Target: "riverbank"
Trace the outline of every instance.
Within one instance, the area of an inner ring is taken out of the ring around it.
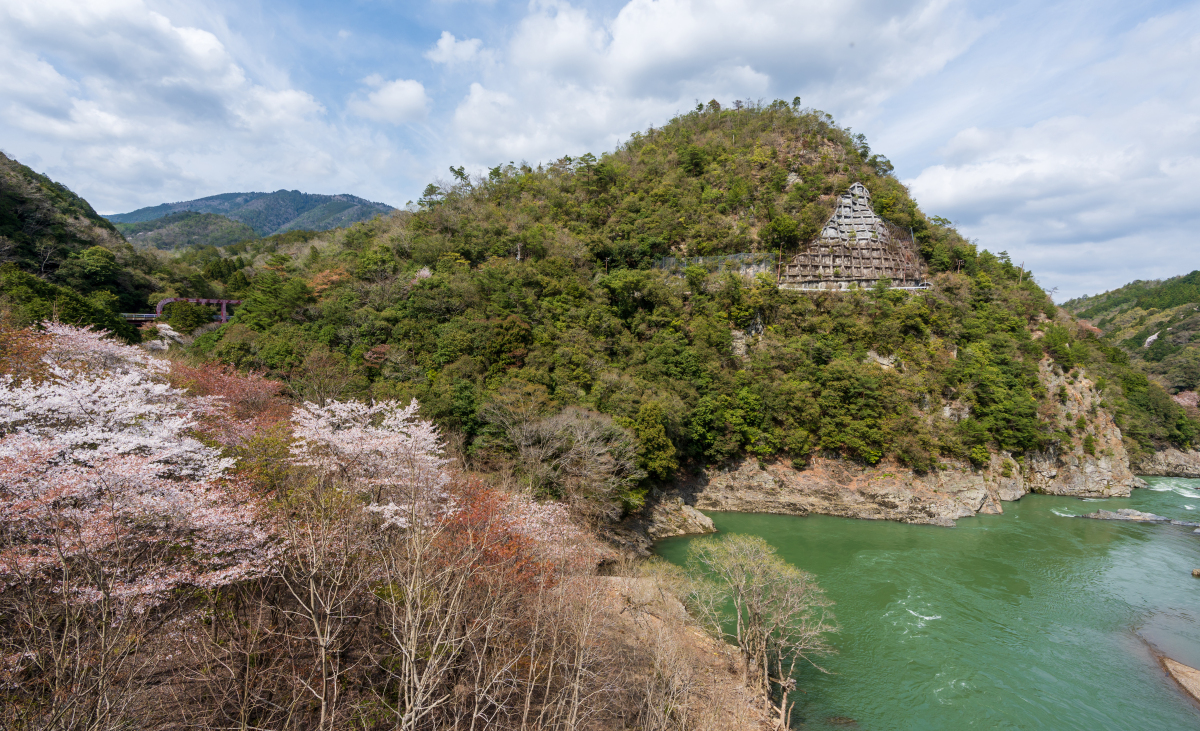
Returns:
[[[1112,511],[1126,507],[1182,521],[1200,512],[1200,482],[1155,478],[1127,499],[1072,499],[1034,494],[1005,507],[1007,515],[981,515],[951,531],[890,521],[848,520],[836,517],[709,513],[719,531],[763,536],[788,561],[814,575],[832,600],[841,630],[835,641],[840,653],[826,662],[831,675],[806,671],[799,676],[798,713],[806,729],[844,729],[836,720],[853,719],[863,729],[1043,728],[1078,729],[1198,728],[1200,714],[1144,647],[1141,636],[1189,667],[1200,667],[1200,582],[1189,575],[1200,562],[1200,542],[1188,527],[1130,522],[1071,519],[1100,508]],[[683,561],[689,537],[659,541],[658,553],[671,561]]]
[[[1172,448],[1154,452],[1133,462],[1132,468],[1136,474],[1146,476],[1178,477],[1187,478],[1200,478],[1200,451],[1192,450],[1183,451]]]
[[[1048,358],[1039,364],[1039,380],[1054,397],[1045,403],[1052,423],[1069,425],[1070,434],[1048,450],[1015,457],[1007,452],[992,453],[985,465],[944,459],[937,469],[919,473],[890,459],[872,466],[818,455],[801,468],[784,461],[745,457],[679,477],[668,489],[652,496],[646,507],[615,532],[621,542],[644,556],[654,539],[710,531],[698,510],[805,515],[816,514],[907,523],[952,526],[960,518],[1005,512],[1002,505],[1032,493],[1088,498],[1127,497],[1140,482],[1133,473],[1119,428],[1102,404],[1102,397],[1088,377],[1066,374]],[[960,413],[949,410],[961,418],[969,414],[969,408]]]
[[[871,520],[888,520],[902,523],[953,526],[963,517],[1004,513],[1003,503],[1015,501],[1031,493],[1087,498],[1127,497],[1140,481],[1128,470],[1127,463],[1105,455],[1049,454],[1030,457],[1023,468],[1007,455],[994,455],[987,466],[978,470],[967,464],[948,465],[946,469],[920,474],[892,462],[869,467],[838,459],[815,458],[802,470],[783,462],[745,458],[677,480],[668,490],[652,495],[646,507],[615,530],[619,543],[645,556],[654,541],[668,537],[713,531],[712,524],[699,510],[804,516],[812,514]]]

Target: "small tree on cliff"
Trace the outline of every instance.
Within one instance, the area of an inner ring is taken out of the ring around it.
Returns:
[[[772,701],[781,728],[789,727],[793,702],[788,698],[796,685],[791,675],[802,660],[825,672],[813,659],[834,652],[825,635],[837,631],[828,601],[812,575],[786,563],[764,539],[754,536],[733,535],[721,538],[711,537],[693,542],[689,548],[688,565],[691,572],[700,580],[691,598],[714,632],[735,642],[746,663],[747,682],[757,683]],[[726,630],[727,618],[724,607],[733,608],[733,632]]]

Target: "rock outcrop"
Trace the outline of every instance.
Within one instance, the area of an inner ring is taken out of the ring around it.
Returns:
[[[646,518],[646,531],[649,537],[654,540],[682,535],[712,533],[715,529],[712,520],[694,507],[686,503],[680,496],[662,498],[652,506]]]
[[[895,520],[900,522],[952,525],[956,519],[974,515],[978,512],[1000,512],[998,491],[989,490],[982,473],[960,468],[919,475],[896,465],[865,467],[842,460],[817,458],[803,471],[778,462],[761,464],[756,459],[747,459],[722,467],[712,468],[679,486],[680,495],[699,509],[803,515],[814,513],[856,518]]]
[[[1065,427],[1073,431],[1073,443],[1067,447],[1029,455],[1026,461],[1028,492],[1083,497],[1128,497],[1135,482],[1120,430],[1106,410],[1100,407],[1101,397],[1090,380],[1082,376],[1070,378],[1049,360],[1044,360],[1039,364],[1041,380],[1056,406],[1055,418]],[[1087,425],[1081,430],[1074,427],[1081,416]]]
[[[192,339],[179,333],[166,323],[155,323],[153,328],[147,328],[143,330],[141,347],[150,352],[164,352],[174,345],[186,345],[191,343]]]
[[[1145,523],[1159,523],[1190,527],[1200,527],[1200,523],[1175,520],[1166,517],[1131,509],[1119,509],[1115,512],[1101,509],[1093,513],[1084,515],[1079,517],[1101,520],[1126,521]]]
[[[1200,702],[1200,670],[1188,666],[1166,657],[1162,657],[1161,661],[1166,672],[1176,681],[1183,691],[1195,700]]]
[[[707,728],[716,731],[750,731],[776,729],[764,696],[743,684],[744,662],[736,648],[709,635],[697,626],[678,599],[661,583],[649,578],[598,577],[600,592],[598,606],[602,621],[598,622],[598,644],[610,657],[620,658],[629,677],[626,687],[643,689],[647,696],[642,700],[649,706],[670,714],[670,719],[684,728]]]
[[[694,534],[703,534],[715,532],[715,527],[711,519],[689,504],[678,493],[664,494],[656,491],[644,508],[620,525],[607,531],[605,536],[608,541],[618,548],[642,556],[648,556],[652,551],[653,543],[664,538]]]
[[[1132,466],[1133,471],[1138,475],[1192,478],[1200,478],[1200,451],[1190,450],[1185,452],[1172,448],[1162,451],[1153,453],[1137,460]]]

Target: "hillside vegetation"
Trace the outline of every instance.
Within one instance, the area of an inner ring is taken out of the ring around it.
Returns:
[[[1015,267],[1006,255],[980,251],[940,218],[925,215],[862,136],[839,128],[827,114],[779,102],[724,110],[714,102],[632,137],[612,153],[563,158],[546,165],[500,164],[478,179],[452,167],[450,180],[430,184],[415,207],[328,232],[292,231],[221,247],[192,245],[167,255],[121,248],[117,280],[43,276],[89,300],[141,296],[146,308],[165,295],[245,298],[229,325],[197,333],[194,354],[286,379],[297,396],[418,400],[468,464],[481,469],[508,469],[550,495],[562,492],[567,476],[539,469],[532,444],[564,438],[563,412],[591,420],[615,455],[632,449],[633,461],[613,473],[626,507],[637,505],[649,479],[669,479],[678,468],[748,454],[804,462],[820,452],[874,464],[889,457],[923,472],[953,461],[985,462],[990,451],[1024,452],[1062,447],[1080,437],[1078,424],[1058,424],[1036,373],[1039,359],[1051,356],[1066,370],[1082,364],[1101,384],[1134,453],[1192,441],[1197,423],[1123,352],[1063,318],[1029,273]],[[845,294],[803,294],[776,289],[773,268],[812,239],[842,192],[857,180],[869,187],[876,210],[898,229],[910,230],[935,286],[917,294],[882,288]],[[761,274],[752,278],[718,262],[669,270],[653,268],[662,257],[751,253]],[[513,412],[560,437],[512,432]],[[16,308],[25,322],[53,307],[44,299]],[[135,274],[142,290],[130,290],[118,278]],[[179,321],[205,322],[205,313],[182,313]]]
[[[139,332],[119,317],[120,312],[150,312],[163,297],[215,297],[226,289],[215,281],[229,274],[248,240],[257,241],[259,237],[248,226],[216,214],[180,213],[138,223],[114,224],[96,213],[86,201],[64,186],[6,156],[0,156],[0,307],[19,326],[55,318],[70,324],[100,327],[114,332],[129,343],[140,340]],[[259,243],[258,248],[311,239],[312,231],[290,231]],[[182,248],[172,255],[151,247],[134,249],[120,229],[140,243]],[[222,259],[213,244],[225,246],[234,257]]]
[[[1183,276],[1160,281],[1137,281],[1117,289],[1094,296],[1075,299],[1064,303],[1063,308],[1088,321],[1103,332],[1102,340],[1111,347],[1120,349],[1139,370],[1172,393],[1194,392],[1200,385],[1200,270]],[[1195,405],[1194,398],[1179,397],[1181,401]]]
[[[1081,362],[1116,368],[1069,323],[1055,321],[1056,309],[1041,289],[1005,255],[979,251],[942,220],[924,215],[864,139],[839,128],[825,114],[778,103],[730,110],[711,104],[634,137],[610,154],[562,158],[549,165],[501,164],[478,180],[452,168],[452,180],[430,184],[416,209],[303,241],[262,241],[223,255],[253,256],[253,266],[227,275],[215,285],[246,299],[231,324],[198,338],[195,348],[206,356],[284,376],[322,364],[322,388],[372,398],[419,398],[425,414],[447,429],[464,458],[480,468],[511,463],[533,483],[554,490],[506,426],[514,409],[536,423],[570,407],[603,415],[634,435],[640,468],[654,478],[666,478],[687,462],[720,461],[742,453],[789,458],[800,464],[819,450],[874,464],[889,455],[919,470],[937,469],[944,459],[984,461],[989,450],[1040,451],[1072,440],[1078,425],[1053,423],[1035,364],[1049,353],[1068,369]],[[807,242],[829,214],[835,197],[856,180],[868,185],[879,214],[913,234],[936,286],[922,295],[881,288],[842,295],[781,292],[770,274],[748,281],[733,271],[691,266],[680,277],[651,267],[664,255],[762,252],[785,258]],[[1128,405],[1125,423],[1150,425],[1131,448],[1151,448],[1156,438],[1186,442],[1195,431],[1168,405]],[[734,353],[734,336],[750,344],[744,355]],[[1114,398],[1124,397],[1120,380],[1111,380]]]
[[[145,248],[174,249],[189,246],[226,246],[258,238],[256,232],[247,225],[218,214],[184,211],[148,221],[116,224],[116,228],[137,246]]]

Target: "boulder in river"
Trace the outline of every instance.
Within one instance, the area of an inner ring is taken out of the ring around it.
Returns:
[[[1116,511],[1098,510],[1094,513],[1084,515],[1079,517],[1102,520],[1161,523],[1191,527],[1200,527],[1200,523],[1174,520],[1166,517],[1126,508],[1122,508]]]
[[[1163,666],[1168,673],[1193,699],[1200,701],[1200,670],[1196,669],[1163,656],[1162,661]]]

